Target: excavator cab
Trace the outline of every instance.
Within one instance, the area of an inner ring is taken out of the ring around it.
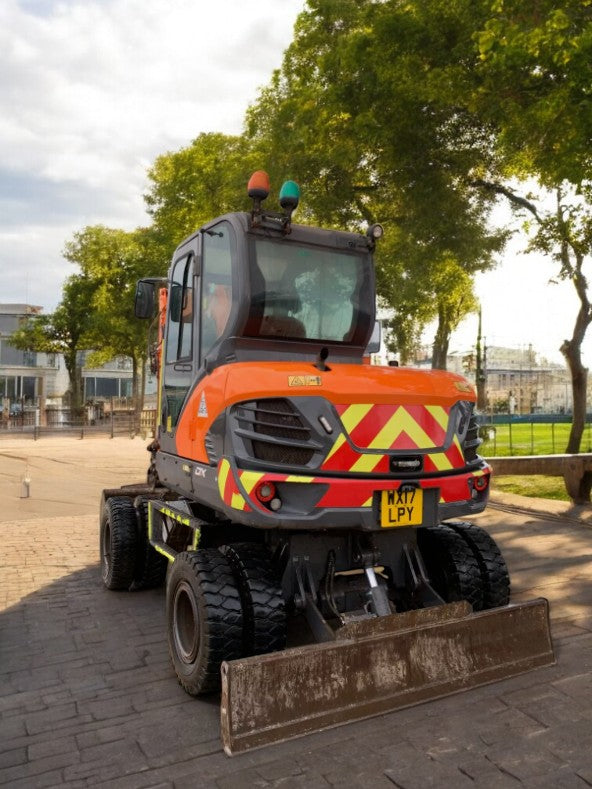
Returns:
[[[265,175],[257,172],[249,183],[252,213],[230,213],[205,225],[177,247],[166,281],[151,279],[138,283],[136,315],[149,318],[158,307],[158,342],[153,354],[159,373],[158,424],[147,485],[104,492],[101,521],[102,580],[109,589],[142,588],[166,581],[167,632],[173,667],[181,685],[193,696],[222,688],[221,729],[226,752],[234,753],[504,678],[554,661],[545,600],[511,604],[509,574],[498,546],[485,531],[464,519],[486,508],[491,470],[480,454],[473,387],[462,377],[446,372],[365,364],[375,324],[374,247],[383,230],[376,224],[364,235],[292,224],[299,188],[287,181],[280,193],[280,213],[262,207],[270,189]]]

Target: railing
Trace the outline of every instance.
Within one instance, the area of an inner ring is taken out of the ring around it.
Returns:
[[[139,434],[144,438],[155,435],[156,409],[144,409],[139,416],[133,408],[108,410],[86,407],[78,414],[74,415],[70,409],[47,409],[41,421],[39,409],[26,409],[19,413],[0,420],[0,438],[29,437],[36,440],[45,436],[68,435],[82,438],[93,435],[120,436],[134,436]]]
[[[494,456],[535,455],[545,455],[565,452],[571,427],[571,416],[556,414],[506,415],[479,415],[480,433],[483,443],[480,450],[481,454]],[[592,452],[592,416],[588,415],[582,439],[581,450],[587,452]]]

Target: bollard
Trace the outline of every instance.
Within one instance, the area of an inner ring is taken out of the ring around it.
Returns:
[[[30,494],[30,484],[31,480],[27,475],[22,479],[21,488],[21,493],[20,497],[21,499],[25,498],[29,498]]]

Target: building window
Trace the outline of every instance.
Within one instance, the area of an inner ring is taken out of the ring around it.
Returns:
[[[22,396],[28,401],[33,401],[36,396],[36,383],[37,379],[34,377],[26,376],[22,378]]]

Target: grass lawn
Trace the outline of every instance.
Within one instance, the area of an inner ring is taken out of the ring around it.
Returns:
[[[532,497],[571,501],[566,491],[563,477],[536,475],[531,476],[508,476],[494,477],[492,484],[492,492],[505,492],[523,495]]]
[[[485,457],[540,454],[563,454],[567,445],[571,425],[567,423],[510,423],[508,424],[498,424],[491,426],[489,435],[480,446],[479,453]],[[592,426],[588,423],[585,428],[581,445],[581,452],[592,452]]]

